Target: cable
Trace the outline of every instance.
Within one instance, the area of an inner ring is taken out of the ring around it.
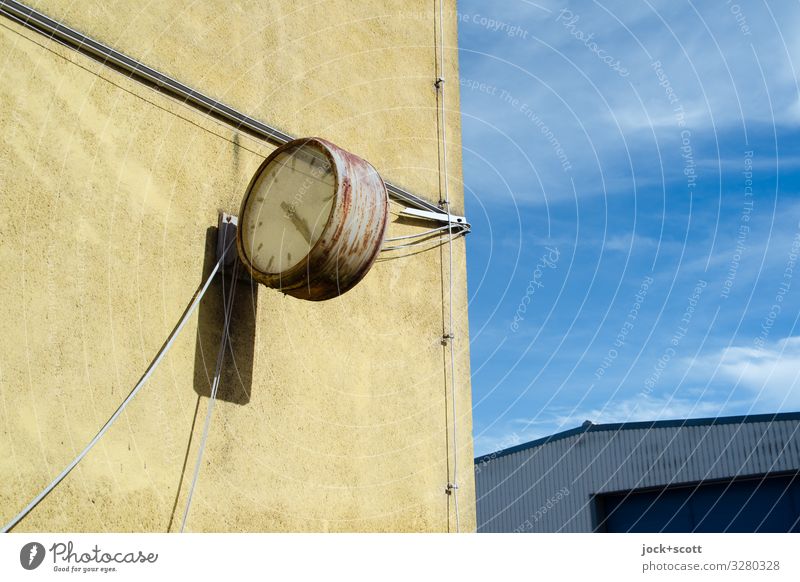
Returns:
[[[203,432],[199,448],[192,481],[188,494],[186,505],[182,521],[180,532],[184,532],[194,493],[198,479],[209,430],[213,410],[216,400],[225,354],[229,339],[229,331],[233,304],[238,280],[239,260],[234,264],[230,294],[226,301],[225,294],[225,282],[223,277],[222,285],[224,312],[224,323],[222,337],[217,357],[215,373],[212,384],[210,398],[204,424]]]
[[[211,273],[185,312],[183,316],[162,347],[155,358],[137,384],[114,413],[90,442],[60,474],[20,512],[2,528],[2,533],[6,533],[14,527],[29,513],[56,487],[89,452],[116,420],[144,385],[160,363],[173,344],[175,340],[205,294],[210,284],[221,266],[226,253],[224,253],[214,267]]]
[[[430,239],[426,239],[424,240],[406,244],[396,245],[382,248],[380,252],[398,250],[406,248],[412,248],[420,246],[424,246],[429,243],[430,243]],[[452,235],[449,239],[442,241],[441,239],[437,239],[429,248],[434,248],[445,244],[451,240],[459,237],[463,235],[463,233],[459,233]]]
[[[387,238],[384,242],[389,242],[409,239],[421,237],[426,235],[435,233],[444,230],[448,229],[448,225],[424,231],[419,233],[401,236],[391,238]]]
[[[453,281],[452,258],[452,223],[449,192],[449,184],[447,154],[447,138],[444,83],[444,38],[443,15],[443,0],[439,0],[439,77],[436,81],[435,85],[439,93],[441,114],[442,138],[442,171],[444,175],[444,203],[447,214],[448,225],[449,285],[449,331],[447,336],[450,352],[451,376],[451,390],[453,434],[453,472],[452,483],[448,483],[448,493],[453,494],[455,511],[456,533],[460,532],[458,500],[458,482],[457,478],[458,460],[457,409],[456,404],[455,375],[454,346],[455,336],[453,332]]]

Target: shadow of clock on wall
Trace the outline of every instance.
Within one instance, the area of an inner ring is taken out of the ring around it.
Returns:
[[[226,353],[217,396],[220,400],[242,405],[249,403],[251,393],[255,339],[255,318],[258,297],[257,284],[240,278],[237,285],[230,325],[231,342]],[[230,273],[220,273],[210,287],[198,308],[198,329],[196,343],[194,374],[194,389],[199,396],[210,397],[211,389],[224,322],[223,293],[223,281],[227,293],[231,283]],[[208,277],[216,262],[217,227],[207,229],[203,278]]]

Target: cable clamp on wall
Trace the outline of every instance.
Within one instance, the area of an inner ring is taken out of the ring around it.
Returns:
[[[442,77],[437,77],[434,84],[437,89],[440,89],[445,82],[445,79]]]
[[[447,495],[451,495],[459,488],[457,484],[455,483],[448,483],[446,487],[445,492]]]

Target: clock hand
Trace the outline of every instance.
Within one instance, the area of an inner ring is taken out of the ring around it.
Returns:
[[[281,207],[284,211],[287,217],[291,220],[295,227],[305,239],[309,245],[311,242],[311,230],[306,221],[297,215],[296,211],[291,205],[284,201],[281,202]]]

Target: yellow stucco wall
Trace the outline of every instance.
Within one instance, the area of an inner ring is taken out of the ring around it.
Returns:
[[[235,213],[251,175],[272,147],[0,16],[0,262],[0,523],[5,523],[67,464],[109,417],[142,374],[181,315],[213,262],[213,239],[219,209]],[[453,531],[453,498],[443,493],[454,454],[447,349],[440,344],[447,317],[447,255],[444,247],[417,254],[385,253],[362,283],[341,298],[321,303],[303,302],[266,288],[240,288],[234,315],[235,366],[227,366],[187,527],[190,531]],[[387,178],[434,202],[439,196],[433,2],[372,0],[174,1],[146,5],[123,0],[29,1],[33,7],[212,96],[292,134],[322,136],[368,159]],[[216,283],[154,376],[89,456],[15,531],[174,531],[179,527],[208,402],[207,371],[213,371],[221,319],[219,287]],[[464,239],[454,242],[460,530],[475,531]],[[445,29],[450,188],[455,213],[463,210],[457,80],[456,24],[453,1],[447,2]],[[389,236],[418,232],[430,225],[400,221],[393,202]]]

